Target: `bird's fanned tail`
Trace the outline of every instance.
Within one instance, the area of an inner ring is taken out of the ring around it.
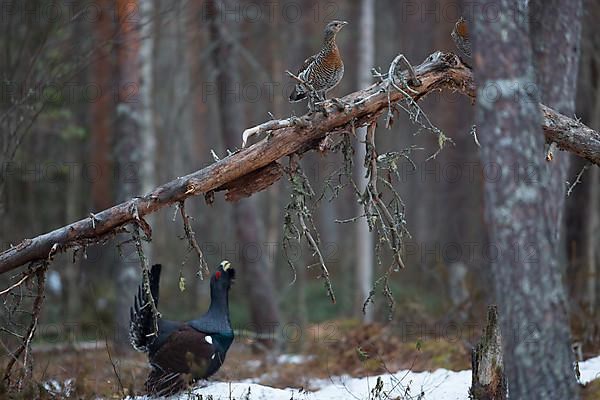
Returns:
[[[160,316],[156,310],[158,306],[159,292],[159,283],[161,268],[161,264],[154,264],[149,273],[149,285],[151,297],[149,296],[142,283],[138,288],[138,292],[134,299],[134,304],[130,309],[130,328],[129,333],[131,345],[138,351],[143,352],[149,352],[149,347],[157,336],[157,327]]]

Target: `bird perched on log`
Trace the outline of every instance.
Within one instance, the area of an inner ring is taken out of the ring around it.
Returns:
[[[176,393],[199,379],[204,379],[214,374],[223,364],[227,352],[234,339],[234,333],[230,323],[228,303],[228,294],[236,272],[228,261],[223,261],[210,279],[210,293],[211,301],[208,311],[198,318],[185,322],[162,319],[157,311],[159,295],[159,284],[161,265],[153,265],[149,274],[149,288],[142,283],[134,300],[134,305],[131,309],[130,334],[130,342],[135,349],[148,354],[151,370],[145,384],[146,391],[152,395],[164,396]]]
[[[342,79],[344,72],[344,65],[336,41],[336,35],[348,22],[334,20],[327,24],[324,33],[324,39],[323,46],[318,53],[306,59],[296,75],[299,80],[289,97],[290,102],[296,102],[309,97],[309,105],[315,102],[310,100],[324,101],[327,92],[335,87]]]
[[[451,36],[455,44],[463,56],[469,59],[473,58],[472,57],[472,47],[469,33],[467,24],[464,18],[460,17],[460,18],[456,23],[454,28],[451,34]]]

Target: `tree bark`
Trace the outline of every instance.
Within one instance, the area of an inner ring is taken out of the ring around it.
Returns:
[[[504,367],[502,345],[502,337],[498,317],[497,306],[488,307],[487,323],[483,335],[477,345],[472,352],[472,383],[469,394],[473,400],[503,400],[507,398],[507,384],[504,371]]]
[[[355,307],[357,315],[362,318],[364,323],[372,323],[374,318],[374,308],[373,303],[366,307],[363,315],[363,304],[370,295],[373,284],[374,258],[374,233],[370,231],[367,221],[363,218],[358,221],[355,226],[356,245],[355,272],[356,302]],[[375,64],[375,7],[374,0],[361,0],[360,33],[358,57],[358,88],[365,87],[371,84],[373,79],[371,71]],[[355,174],[358,187],[364,191],[368,184],[368,180],[365,175],[365,165],[366,148],[365,144],[367,128],[363,127],[357,130],[357,136],[358,142],[356,147],[355,162]],[[364,207],[358,202],[357,215],[364,215]]]
[[[587,161],[571,156],[572,160],[568,180],[573,187],[567,200],[566,223],[566,233],[568,257],[568,276],[571,319],[574,338],[581,341],[584,348],[593,346],[595,333],[599,331],[598,326],[600,322],[597,305],[597,298],[599,283],[597,268],[599,263],[600,233],[600,169],[589,166]],[[600,39],[597,28],[597,22],[600,17],[600,3],[590,0],[585,0],[581,44],[581,57],[577,93],[577,116],[585,123],[597,131],[600,126],[600,83],[595,79],[600,63]]]
[[[140,77],[138,63],[140,44],[140,38],[137,24],[140,17],[138,1],[128,0],[118,0],[116,4],[119,29],[116,48],[117,56],[117,70],[118,96],[116,109],[117,113],[115,124],[114,151],[116,163],[116,201],[122,202],[142,193],[142,177],[141,168],[144,155],[141,137]],[[114,267],[116,289],[114,342],[117,350],[122,353],[129,349],[129,311],[132,297],[136,290],[139,280],[139,275],[137,271],[137,264],[130,259],[121,256],[116,258]],[[135,251],[129,250],[125,254],[133,254]]]
[[[241,201],[236,201],[233,206],[233,214],[236,238],[239,246],[239,258],[242,280],[249,305],[252,323],[258,333],[270,333],[281,322],[280,311],[274,288],[273,274],[269,274],[266,261],[267,253],[264,248],[265,236],[265,228],[258,216],[256,198],[252,197]],[[210,25],[211,40],[215,43],[214,55],[217,71],[216,83],[221,127],[225,143],[227,148],[235,148],[239,142],[239,133],[243,130],[245,123],[243,102],[234,95],[239,92],[241,81],[238,67],[240,60],[233,41],[238,33],[235,22],[229,20],[216,2],[213,0],[206,3],[211,16]],[[275,344],[275,337],[260,341],[270,347]],[[227,0],[219,4],[223,7],[231,7]]]
[[[561,113],[568,116],[575,116],[575,105],[580,54],[582,6],[582,0],[574,0],[566,2],[558,0],[534,0],[529,3],[530,8],[529,13],[531,28],[531,41],[533,53],[533,59],[536,70],[536,79],[541,102]],[[556,236],[555,257],[561,266],[566,264],[566,245],[564,227],[564,222],[567,174],[570,166],[570,155],[565,153],[552,154],[553,160],[548,166],[550,170],[548,184],[554,197],[546,202],[548,215],[552,216],[556,222],[554,235]],[[561,49],[560,55],[556,55],[556,49]]]
[[[90,157],[94,174],[94,178],[91,183],[91,189],[92,207],[94,211],[105,209],[111,205],[111,180],[110,145],[111,141],[113,106],[111,92],[111,86],[113,65],[111,55],[109,42],[114,35],[114,29],[110,15],[111,5],[109,0],[102,0],[98,3],[102,10],[97,21],[93,24],[94,38],[101,45],[97,50],[97,59],[91,64],[94,78],[101,94],[96,101],[91,103],[91,136]]]
[[[526,2],[511,0],[496,0],[491,2],[499,13],[497,18],[490,19],[478,13],[475,25],[475,59],[478,90],[476,120],[483,164],[495,167],[499,175],[484,182],[486,214],[491,243],[495,251],[491,261],[491,267],[500,316],[501,329],[504,334],[504,360],[511,399],[577,399],[578,393],[573,369],[566,301],[556,249],[559,217],[550,211],[547,203],[562,202],[563,190],[556,194],[551,186],[551,172],[544,160],[544,139],[539,128],[540,110],[535,85]],[[492,97],[487,90],[492,87],[499,89]],[[551,206],[557,212],[562,209],[559,204]]]
[[[381,82],[368,88],[349,94],[341,99],[348,104],[360,101],[348,110],[340,111],[333,105],[327,105],[328,113],[307,114],[299,119],[300,123],[273,131],[272,138],[263,140],[248,148],[239,151],[198,171],[171,181],[140,197],[133,198],[89,217],[20,243],[0,253],[0,274],[14,269],[24,264],[47,259],[56,253],[72,248],[101,241],[113,235],[122,227],[168,206],[195,195],[209,195],[226,184],[246,176],[290,154],[301,153],[317,148],[322,139],[328,134],[348,130],[352,121],[364,126],[377,118],[388,109],[388,95]],[[417,92],[411,95],[416,102],[433,91],[443,89],[457,90],[470,97],[475,97],[475,86],[471,71],[453,54],[436,52],[429,57],[420,65],[415,67],[415,71],[422,84],[411,88]],[[600,134],[574,119],[565,116],[541,104],[542,117],[541,123],[547,140],[557,142],[560,148],[581,156],[600,166]],[[390,101],[395,102],[405,96],[399,92],[393,91],[389,93]],[[408,79],[408,73],[404,71],[404,77]],[[245,185],[253,185],[250,180]]]

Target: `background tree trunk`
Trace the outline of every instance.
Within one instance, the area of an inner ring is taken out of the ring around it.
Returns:
[[[265,229],[258,215],[255,196],[236,202],[233,206],[233,222],[235,226],[235,233],[239,250],[240,276],[248,301],[253,328],[259,333],[270,333],[280,322],[280,312],[274,289],[273,275],[269,273],[264,249]],[[245,129],[245,120],[239,68],[240,58],[234,41],[238,39],[239,32],[235,22],[230,20],[231,16],[221,12],[222,7],[232,6],[227,1],[221,2],[209,1],[205,5],[209,8],[210,17],[210,32],[214,47],[214,57],[216,69],[216,82],[221,128],[226,148],[234,150],[239,144],[240,134]],[[275,340],[261,340],[265,344],[270,346],[275,344]]]
[[[118,24],[117,47],[117,66],[118,96],[116,108],[115,134],[113,143],[116,164],[115,183],[115,201],[122,202],[129,198],[141,195],[142,183],[141,167],[142,163],[142,134],[140,128],[141,115],[140,110],[140,74],[138,63],[140,44],[140,38],[137,24],[140,18],[139,5],[137,1],[125,0],[118,0],[116,4],[116,12]],[[132,246],[127,245],[115,259],[113,270],[116,277],[115,325],[114,342],[117,350],[122,353],[130,348],[128,337],[129,309],[139,281],[138,267],[139,261]]]
[[[154,118],[154,48],[155,41],[154,36],[155,0],[139,0],[139,9],[140,19],[139,23],[140,41],[139,53],[137,61],[139,66],[139,88],[140,114],[140,127],[141,137],[140,144],[143,156],[141,160],[140,170],[141,180],[141,188],[143,193],[149,192],[157,185],[156,174],[156,155],[157,139]]]
[[[476,76],[478,88],[476,121],[482,148],[482,162],[489,167],[495,167],[498,173],[494,179],[485,179],[485,208],[491,244],[494,249],[491,266],[504,341],[504,359],[511,398],[577,399],[578,392],[572,366],[573,357],[571,349],[566,300],[558,258],[557,236],[565,190],[551,186],[551,170],[544,160],[544,137],[539,127],[540,111],[536,92],[529,30],[527,2],[508,0],[497,0],[492,3],[500,16],[491,20],[482,14],[476,14],[475,29],[476,46],[475,50]],[[547,215],[549,203],[558,204],[551,215]]]
[[[100,97],[95,101],[91,103],[91,132],[90,157],[95,176],[91,183],[92,210],[96,211],[104,209],[111,205],[111,180],[110,149],[113,116],[112,89],[112,74],[113,66],[111,54],[111,47],[109,42],[114,35],[114,27],[111,18],[111,2],[107,0],[100,0],[99,5],[103,11],[99,16],[98,20],[93,26],[93,33],[99,45],[95,59],[92,65],[92,72],[97,86],[101,93]]]
[[[566,220],[566,231],[568,262],[567,279],[569,290],[571,321],[574,339],[581,342],[585,354],[596,353],[600,336],[600,314],[598,308],[598,296],[600,285],[600,276],[597,269],[600,262],[600,202],[600,170],[579,157],[571,156],[572,160],[568,180],[572,185],[584,168],[580,181],[573,189],[567,201]],[[600,3],[593,0],[585,0],[581,44],[581,57],[577,90],[577,117],[594,129],[600,129],[600,85],[597,78],[597,72],[600,67],[600,33],[597,28],[597,22],[600,17]]]
[[[366,219],[360,219],[355,226],[356,244],[355,273],[356,296],[355,305],[356,314],[366,323],[373,322],[374,312],[374,307],[371,303],[362,314],[364,300],[368,299],[373,283],[374,259],[374,234],[370,231]],[[375,64],[375,0],[361,0],[360,26],[359,28],[360,34],[358,54],[358,72],[357,87],[364,88],[373,82],[371,70]],[[365,190],[368,181],[365,175],[365,170],[364,166],[366,150],[364,142],[368,128],[364,127],[357,130],[358,142],[356,146],[355,162],[357,183],[360,190]],[[365,214],[363,206],[359,202],[357,211],[357,215]]]
[[[582,0],[574,0],[567,2],[556,0],[534,0],[529,3],[529,13],[531,28],[531,40],[537,85],[542,103],[567,116],[574,117],[580,52],[582,5]],[[554,151],[552,162],[548,164],[549,172],[549,184],[556,196],[556,201],[546,201],[548,213],[556,223],[554,234],[556,238],[556,254],[557,262],[562,270],[566,270],[566,245],[564,227],[564,220],[566,185],[570,162],[570,155]],[[553,49],[561,49],[560,55]]]

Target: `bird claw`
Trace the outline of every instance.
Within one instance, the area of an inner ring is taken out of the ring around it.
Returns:
[[[325,104],[326,106],[326,101],[320,101],[313,104],[313,108],[310,110],[313,112],[322,112],[326,117],[328,114]]]
[[[337,98],[334,98],[330,99],[333,105],[334,105],[337,107],[338,111],[345,111],[350,108],[350,104],[346,102],[343,100]]]
[[[411,86],[415,86],[417,87],[422,85],[422,81],[415,76],[416,77],[410,78],[409,78],[408,82]]]
[[[308,125],[306,121],[302,118],[294,116],[292,117],[290,117],[291,122],[289,123],[293,126],[294,126],[302,128],[306,127]]]

